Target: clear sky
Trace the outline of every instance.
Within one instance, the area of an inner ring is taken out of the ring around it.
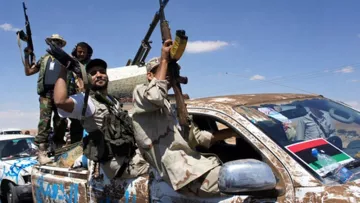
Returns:
[[[319,94],[360,107],[359,89],[360,79],[359,75],[360,59],[360,1],[353,0],[345,1],[308,0],[296,1],[275,0],[271,1],[250,0],[246,1],[240,0],[217,1],[213,0],[170,0],[166,9],[166,16],[174,33],[176,29],[185,29],[189,38],[187,50],[180,62],[182,66],[182,74],[189,77],[189,83],[183,88],[192,98],[217,95],[272,92],[294,92],[301,93],[305,91]],[[117,0],[99,1],[92,0],[62,1],[27,0],[28,13],[31,23],[36,54],[38,58],[45,53],[46,45],[44,39],[54,33],[62,35],[67,41],[65,50],[69,53],[78,41],[87,41],[94,49],[94,57],[104,58],[112,68],[125,65],[128,58],[133,58],[146,32],[155,12],[158,8],[158,0],[141,0],[121,1]],[[38,96],[36,92],[37,74],[29,77],[25,76],[16,39],[15,30],[25,26],[21,0],[0,0],[0,54],[1,64],[0,84],[2,88],[0,111],[0,128],[18,127],[23,128],[36,128],[38,120]],[[153,47],[147,59],[160,54],[161,37],[158,26],[152,36]]]

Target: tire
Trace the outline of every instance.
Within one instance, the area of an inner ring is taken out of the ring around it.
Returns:
[[[18,197],[16,191],[15,185],[11,182],[9,182],[8,185],[8,191],[6,193],[6,198],[8,203],[18,203],[19,201],[18,202]]]

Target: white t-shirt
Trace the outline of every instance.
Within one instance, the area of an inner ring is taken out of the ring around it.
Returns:
[[[74,107],[73,112],[70,113],[58,108],[58,113],[60,117],[65,117],[77,119],[81,119],[81,116],[84,102],[84,98],[85,94],[83,93],[77,93],[79,94],[71,95],[70,97],[74,102]],[[105,174],[109,179],[115,178],[114,177],[121,166],[124,162],[125,161],[125,157],[115,157],[110,161],[108,161],[100,164],[102,171],[101,169],[101,173]],[[96,122],[94,119],[90,118],[91,119],[86,119],[85,125],[83,126],[84,128],[87,132],[91,132],[97,129],[97,125],[101,125],[102,124]],[[96,110],[95,106],[91,98],[89,96],[87,109],[84,117],[89,117],[93,116]]]
[[[58,108],[58,113],[60,117],[65,118],[71,118],[80,120],[81,119],[82,111],[84,103],[84,98],[85,94],[83,93],[79,93],[77,94],[71,95],[70,97],[74,102],[74,108],[72,112],[70,113]],[[89,117],[93,115],[95,112],[95,106],[89,96],[88,103],[88,105],[86,110],[85,117]]]

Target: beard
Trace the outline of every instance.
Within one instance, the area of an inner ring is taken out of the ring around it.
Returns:
[[[108,82],[109,83],[107,78],[97,78],[92,85],[91,89],[94,91],[99,91],[106,90],[108,86]],[[99,85],[95,84],[99,81],[104,81],[104,84],[103,85]]]

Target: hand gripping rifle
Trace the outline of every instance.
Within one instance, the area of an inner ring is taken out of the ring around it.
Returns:
[[[129,59],[126,65],[135,65],[142,66],[145,64],[145,60],[152,47],[151,46],[152,41],[149,41],[150,38],[153,32],[159,21],[160,17],[159,11],[157,11],[154,16],[149,28],[143,40],[142,41],[140,46],[135,56],[132,61]],[[164,8],[169,0],[164,0],[163,5]]]
[[[26,33],[22,30],[16,32],[16,33],[18,37],[18,42],[21,53],[22,53],[20,42],[20,40],[21,40],[27,43],[27,49],[31,50],[30,57],[30,64],[34,62],[35,60],[34,49],[31,30],[29,19],[28,16],[26,12],[27,9],[25,5],[25,2],[23,2],[23,8],[25,19],[25,27]]]
[[[182,134],[185,140],[188,140],[189,130],[189,118],[188,114],[184,100],[180,83],[187,84],[187,78],[180,76],[180,66],[176,63],[180,59],[184,52],[186,47],[188,37],[186,35],[184,30],[177,30],[175,40],[173,43],[172,49],[170,51],[170,56],[171,60],[169,63],[170,78],[170,82],[174,92],[179,123],[182,128]],[[159,0],[160,6],[159,14],[160,16],[160,26],[162,38],[162,43],[169,39],[172,39],[170,30],[168,22],[165,18],[164,9],[164,1]]]

